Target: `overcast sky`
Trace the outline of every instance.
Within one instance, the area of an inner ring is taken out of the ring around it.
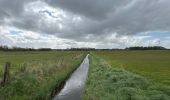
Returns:
[[[61,48],[82,47],[105,48],[123,48],[131,46],[162,46],[170,48],[170,0],[0,0],[0,45],[16,46],[23,47],[43,48],[47,47],[54,48]]]

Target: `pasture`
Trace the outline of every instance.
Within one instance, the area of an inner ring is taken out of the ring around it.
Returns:
[[[104,59],[113,67],[121,68],[134,73],[137,74],[141,75],[149,79],[149,80],[153,80],[154,82],[158,82],[163,84],[170,85],[170,51],[158,50],[159,51],[155,50],[157,51],[105,51],[93,52],[97,55]]]
[[[92,51],[89,57],[90,59],[90,64],[88,76],[83,96],[83,100],[126,100],[130,99],[137,100],[169,100],[170,96],[170,51]],[[52,96],[60,91],[64,82],[71,74],[80,64],[86,55],[86,52],[74,51],[34,51],[26,52],[28,51],[21,52],[0,52],[0,79],[2,80],[3,75],[3,71],[5,62],[11,62],[10,73],[10,79],[8,83],[3,87],[2,85],[0,88],[0,98],[6,100],[23,100],[27,99],[32,100],[49,100]]]
[[[64,51],[34,51],[28,52],[24,51],[26,52],[0,52],[0,65],[1,75],[0,77],[2,78],[3,69],[5,62],[9,62],[11,63],[10,72],[10,80],[4,87],[0,86],[0,98],[4,100],[23,100],[28,99],[26,100],[39,99],[43,99],[43,100],[51,98],[51,97],[55,92],[59,91],[58,89],[60,88],[63,83],[69,76],[79,65],[84,58],[85,57],[85,53],[84,52]],[[23,69],[24,66],[24,71]]]
[[[128,71],[123,68],[120,67],[118,63],[115,63],[115,66],[113,62],[112,61],[112,66],[106,62],[110,61],[102,58],[101,56],[109,56],[113,56],[112,52],[97,52],[96,54],[92,53],[90,56],[90,67],[87,83],[86,81],[86,86],[83,97],[83,100],[169,100],[170,98],[170,86],[162,85],[164,84],[159,84],[148,79],[144,77],[139,74],[136,74]],[[123,53],[118,52],[121,54]],[[139,71],[141,70],[136,70]]]

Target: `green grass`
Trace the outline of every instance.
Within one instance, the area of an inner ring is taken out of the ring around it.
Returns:
[[[153,81],[148,80],[144,77],[138,75],[127,71],[121,68],[116,68],[117,64],[111,66],[98,56],[92,54],[90,57],[90,66],[88,78],[86,85],[85,92],[84,90],[83,100],[169,100],[170,98],[170,87],[168,86],[158,84],[151,82]]]
[[[99,52],[94,52],[98,55],[103,58],[111,65],[115,67],[122,68],[123,68],[128,71],[141,75],[145,77],[154,81],[168,85],[170,85],[170,51],[101,51]]]
[[[58,61],[63,59],[63,57],[66,57],[71,55],[74,56],[81,53],[82,52],[67,52],[63,51],[62,53],[62,51],[58,52],[53,51],[47,52],[49,51],[37,51],[21,52],[4,52],[0,51],[0,75],[2,75],[2,73],[4,66],[5,62],[11,62],[12,66],[12,72],[10,73],[15,73],[22,65],[26,63],[28,64],[29,62],[31,63],[37,61],[37,62],[40,61],[40,62],[43,61],[54,61],[55,63],[56,59]]]
[[[50,97],[51,93],[55,88],[59,88],[62,83],[72,72],[74,70],[77,68],[85,56],[85,53],[81,52],[74,52],[68,51],[70,52],[0,52],[0,59],[1,71],[3,68],[3,64],[7,61],[11,62],[12,65],[10,70],[11,76],[11,78],[8,84],[4,87],[0,87],[0,99],[5,100],[35,100],[33,99],[42,100],[48,100]],[[26,70],[22,72],[21,68],[26,65]]]
[[[0,51],[0,74],[2,74],[2,72],[5,62],[11,62],[12,66],[12,70],[13,72],[17,70],[18,70],[19,66],[21,66],[23,63],[28,62],[34,61],[37,60],[35,61],[39,60],[39,61],[43,60],[58,59],[60,55],[61,57],[63,54],[64,53],[56,52],[38,52],[40,51],[36,52],[35,51],[25,52],[4,52]]]

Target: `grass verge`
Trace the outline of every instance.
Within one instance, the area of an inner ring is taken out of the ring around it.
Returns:
[[[103,60],[95,55],[91,55],[90,58],[90,66],[88,78],[86,85],[85,92],[84,90],[83,100],[169,100],[170,98],[170,87],[167,86],[154,83],[141,76],[128,72],[126,70],[119,68],[114,68],[109,65]]]

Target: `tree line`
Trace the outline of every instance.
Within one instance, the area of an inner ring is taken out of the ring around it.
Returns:
[[[102,49],[88,48],[74,48],[60,49],[45,48],[37,48],[39,49],[32,48],[28,48],[14,47],[9,47],[5,45],[6,46],[0,46],[0,51],[113,51],[128,50],[170,50],[166,48],[161,46],[150,46],[146,47],[142,46],[128,47],[124,49],[115,48],[113,49]]]
[[[15,47],[9,47],[5,45],[4,46],[0,46],[0,51],[51,51],[53,49],[49,48],[39,48],[37,49],[33,48],[29,48]]]
[[[63,49],[59,49],[45,48],[39,48],[37,49],[33,48],[29,48],[15,47],[9,47],[5,45],[1,45],[0,47],[0,51],[91,51],[96,49],[94,48],[71,48]]]
[[[151,46],[145,47],[141,46],[138,46],[134,47],[129,47],[124,49],[127,50],[166,50],[166,48],[161,46]]]

